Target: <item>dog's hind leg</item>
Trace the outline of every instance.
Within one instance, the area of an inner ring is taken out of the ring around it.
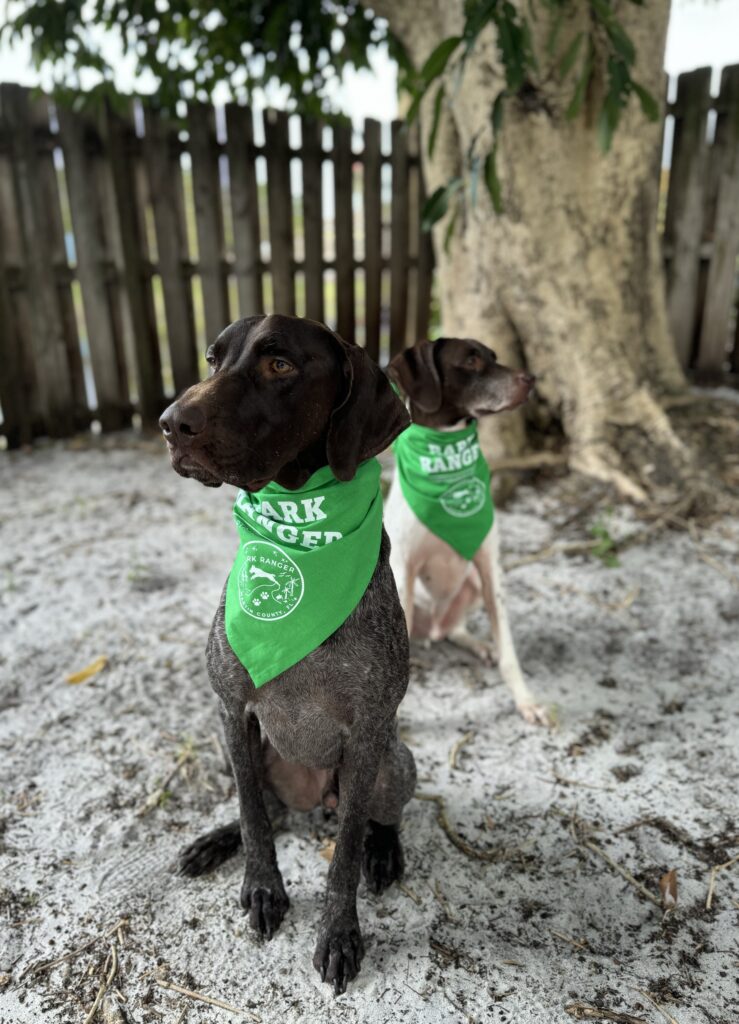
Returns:
[[[403,809],[414,793],[416,781],[416,771],[413,756],[407,746],[397,739],[397,726],[381,762],[369,807],[369,817],[364,842],[362,870],[369,889],[377,895],[402,877],[404,869],[404,857],[399,835],[399,826]]]

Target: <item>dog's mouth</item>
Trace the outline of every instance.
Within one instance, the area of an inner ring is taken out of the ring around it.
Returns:
[[[534,389],[534,384],[525,383],[515,389],[511,397],[504,401],[485,403],[470,410],[472,415],[476,418],[488,415],[493,415],[516,408],[526,403],[530,397]]]
[[[172,467],[180,475],[186,478],[194,479],[205,486],[218,487],[225,483],[250,492],[259,491],[271,481],[272,477],[268,476],[250,479],[244,481],[237,479],[232,473],[222,472],[202,449],[182,449],[167,440],[167,445]]]
[[[214,467],[206,463],[201,453],[197,456],[190,450],[183,451],[168,441],[167,446],[172,467],[178,474],[186,478],[194,479],[206,486],[215,487],[221,486],[224,481],[215,471]]]

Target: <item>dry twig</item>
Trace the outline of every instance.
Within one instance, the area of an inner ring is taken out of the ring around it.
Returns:
[[[453,829],[447,817],[445,800],[440,794],[431,794],[415,793],[416,798],[425,801],[435,803],[437,807],[437,822],[449,839],[459,850],[472,859],[488,862],[495,862],[507,858],[513,851],[509,849],[497,850],[484,850],[471,845],[457,832]]]
[[[116,924],[101,934],[90,940],[81,946],[61,956],[49,961],[39,961],[28,966],[19,977],[19,982],[28,976],[33,976],[51,969],[62,963],[75,959],[93,946],[126,926],[128,922],[128,918],[121,918]]]
[[[647,991],[639,989],[635,989],[638,993],[648,1000],[665,1018],[671,1024],[678,1024],[677,1020],[662,1007]]]
[[[158,979],[155,979],[156,984],[162,988],[176,992],[191,999],[211,1005],[250,1019],[257,1022],[261,1022],[261,1018],[256,1014],[250,1011],[239,1008],[213,997],[187,989],[174,983]]]
[[[449,765],[451,770],[456,770],[458,766],[457,761],[458,756],[462,748],[474,738],[475,734],[474,729],[467,732],[454,743],[449,754]]]
[[[577,1020],[604,1020],[614,1022],[618,1024],[650,1024],[643,1018],[579,1002],[575,1002],[564,1007],[565,1012]]]
[[[167,791],[169,785],[186,764],[194,757],[194,750],[192,745],[188,744],[180,753],[173,768],[163,781],[146,799],[135,813],[139,817],[145,816],[159,804]]]
[[[647,899],[654,904],[662,909],[662,902],[640,883],[638,882],[630,872],[621,865],[615,861],[600,847],[595,843],[588,839],[584,839],[581,844],[596,854],[606,862]]]
[[[588,945],[587,941],[578,941],[559,932],[550,929],[550,933],[554,936],[568,943],[577,949],[584,950],[588,949]]]
[[[104,977],[91,1008],[84,1020],[83,1024],[89,1024],[93,1021],[105,994],[112,983],[117,973],[118,966],[117,946],[115,940],[111,945],[104,967],[107,972]]]
[[[706,910],[710,910],[712,906],[714,892],[715,888],[716,878],[719,872],[731,866],[739,861],[739,855],[738,855],[721,864],[713,866],[710,873],[709,888],[706,904]]]

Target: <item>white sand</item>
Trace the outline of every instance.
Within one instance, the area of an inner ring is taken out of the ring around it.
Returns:
[[[705,561],[689,535],[670,532],[624,552],[618,568],[606,569],[596,558],[558,556],[508,573],[512,620],[521,660],[538,694],[559,708],[560,726],[551,734],[523,724],[493,669],[483,669],[449,647],[415,650],[411,684],[400,723],[418,763],[420,792],[444,795],[452,827],[478,848],[512,851],[495,864],[471,860],[449,843],[432,802],[411,801],[404,823],[408,886],[375,899],[360,885],[359,908],[367,949],[361,976],[338,1001],[310,965],[326,865],[320,845],[336,828],[320,814],[290,816],[275,842],[292,905],[278,937],[263,946],[251,936],[239,906],[240,857],[207,879],[183,880],[170,870],[179,847],[205,829],[235,817],[235,802],[216,739],[218,719],[202,656],[207,632],[235,546],[230,489],[208,490],[173,474],[159,446],[130,439],[89,446],[52,445],[31,455],[0,455],[0,1023],[83,1022],[98,989],[110,940],[103,939],[61,966],[21,978],[28,965],[72,951],[125,917],[113,986],[125,1001],[118,1016],[111,998],[96,1019],[109,1022],[221,1022],[240,1018],[156,986],[159,977],[253,1012],[262,1022],[570,1022],[565,1007],[579,1000],[655,1023],[666,1019],[638,990],[647,990],[679,1024],[727,1024],[739,1020],[737,923],[739,863],[718,874],[712,911],[705,910],[711,864],[737,855],[739,589],[718,567],[736,573],[738,523],[720,522],[700,538]],[[587,486],[567,479],[538,492],[524,488],[501,520],[505,554],[509,562],[552,541],[583,538],[594,515],[559,531]],[[672,867],[678,871],[678,908],[668,918],[583,844],[572,815],[594,826],[592,840],[657,896],[659,878]],[[168,796],[145,817],[136,814],[192,742],[194,754],[168,785]],[[77,686],[64,678],[103,654],[108,668]],[[614,536],[639,527],[630,509],[620,509],[609,520]],[[469,730],[475,733],[450,769],[449,750]],[[642,822],[657,816],[669,824],[660,829]]]

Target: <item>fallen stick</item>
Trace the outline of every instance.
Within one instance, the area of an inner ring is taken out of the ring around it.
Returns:
[[[651,893],[640,883],[621,865],[615,861],[596,844],[590,840],[582,840],[582,844],[588,849],[597,854],[635,888],[647,899],[663,910],[661,901]]]
[[[739,855],[738,855],[723,863],[711,868],[708,894],[706,902],[706,910],[711,910],[717,875],[719,872],[729,867],[739,861]]]
[[[415,793],[416,798],[425,801],[435,803],[437,807],[437,822],[452,843],[469,858],[491,863],[507,858],[513,851],[509,850],[496,851],[490,850],[483,850],[473,846],[469,843],[452,828],[447,816],[444,798],[438,794],[429,794]]]
[[[665,1018],[671,1024],[678,1024],[677,1020],[670,1014],[645,990],[635,989],[638,993],[648,1000]]]
[[[450,751],[449,758],[449,763],[450,769],[455,770],[457,769],[457,758],[462,748],[474,738],[475,734],[475,730],[470,730],[455,742]]]
[[[93,1004],[84,1021],[83,1024],[91,1024],[102,1001],[105,994],[115,978],[118,968],[118,961],[116,943],[113,942],[105,962],[104,969],[105,970],[110,966],[99,988]]]
[[[578,949],[584,950],[588,949],[588,945],[587,941],[583,942],[580,942],[559,932],[550,929],[550,933],[557,938],[566,942]]]
[[[39,961],[30,965],[20,974],[19,981],[30,975],[31,976],[51,969],[60,964],[74,959],[99,942],[109,937],[128,923],[128,918],[121,918],[114,926],[77,948],[52,960],[46,961]]]
[[[614,1022],[618,1024],[650,1024],[643,1018],[579,1002],[576,1002],[564,1007],[566,1013],[578,1020],[604,1020]]]
[[[198,1001],[223,1009],[241,1016],[246,1017],[257,1022],[261,1022],[261,1017],[254,1013],[234,1006],[216,998],[208,996],[204,994],[190,990],[171,982],[155,979],[156,984],[162,988],[176,992],[193,1000]]]
[[[141,817],[145,816],[157,806],[166,792],[169,785],[187,762],[193,758],[193,749],[189,746],[180,753],[173,768],[158,787],[150,794],[136,812],[136,816]]]

